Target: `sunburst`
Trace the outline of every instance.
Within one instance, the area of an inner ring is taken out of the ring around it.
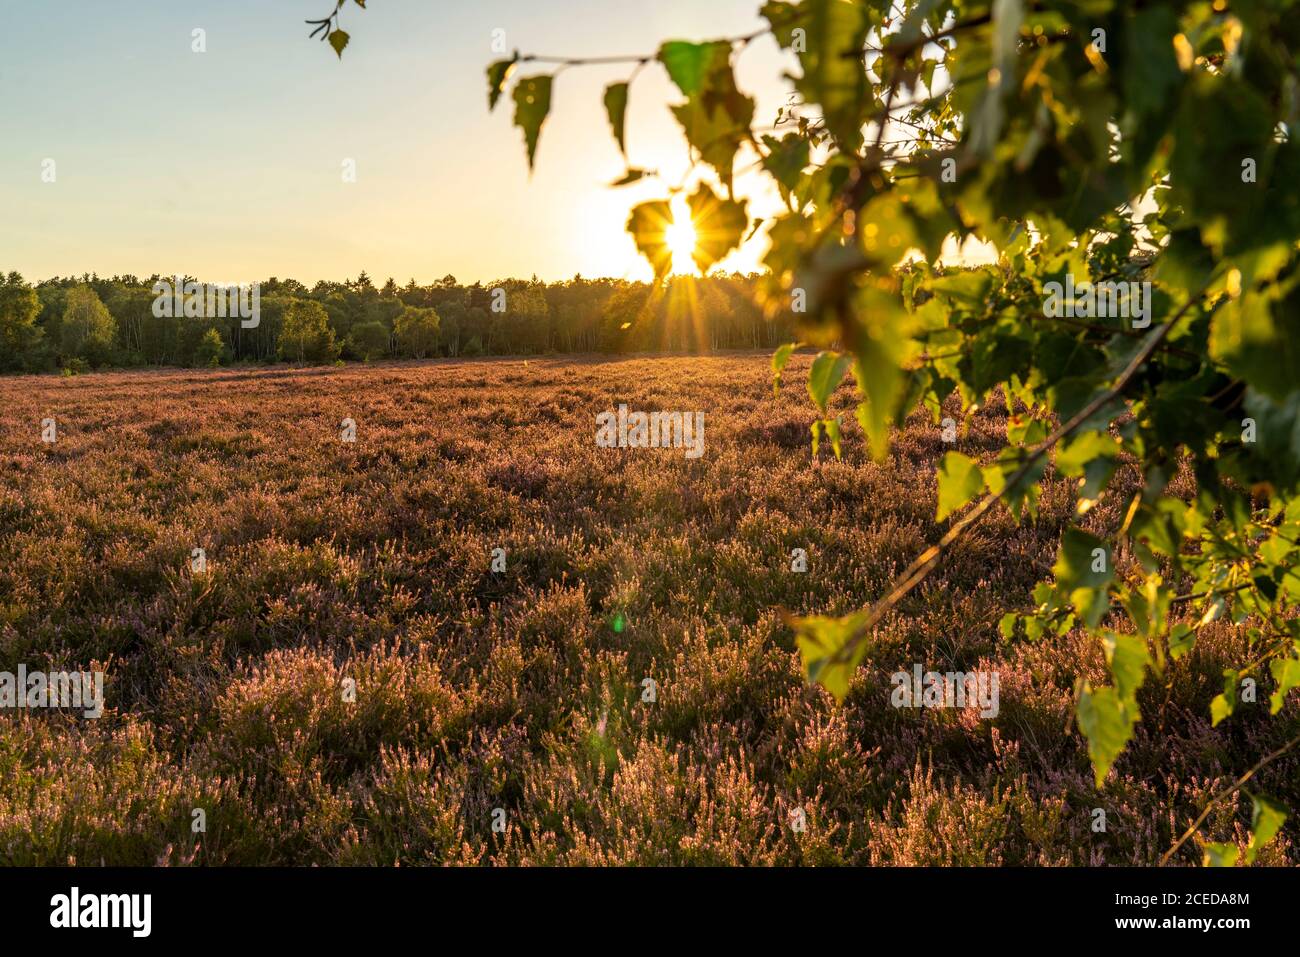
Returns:
[[[665,227],[664,240],[672,256],[672,273],[679,275],[698,275],[699,271],[694,259],[698,241],[696,228],[692,220],[690,208],[683,195],[677,194],[671,200],[672,222]]]

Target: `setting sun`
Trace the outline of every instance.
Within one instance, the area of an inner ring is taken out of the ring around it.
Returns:
[[[672,273],[680,275],[695,275],[700,273],[693,257],[697,244],[697,232],[691,217],[691,211],[684,197],[679,194],[671,200],[672,222],[664,229],[664,240],[672,255]]]

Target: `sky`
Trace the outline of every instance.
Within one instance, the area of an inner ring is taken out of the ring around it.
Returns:
[[[663,177],[612,190],[625,167],[601,105],[605,84],[628,78],[632,65],[565,68],[555,80],[551,112],[531,176],[508,92],[489,114],[486,76],[494,30],[504,30],[507,46],[530,54],[570,56],[652,53],[664,39],[705,39],[742,34],[764,26],[754,0],[371,0],[364,11],[349,1],[340,18],[351,40],[341,60],[303,22],[329,13],[330,0],[0,0],[0,267],[34,281],[57,275],[186,274],[217,283],[291,277],[305,283],[354,277],[364,270],[375,280],[431,282],[449,274],[466,283],[505,278],[650,277],[624,228],[632,204],[664,197],[689,171],[688,149],[668,108],[681,98],[657,64],[642,70],[632,85],[628,119],[629,165],[659,170]],[[788,90],[779,77],[794,64],[769,36],[747,47],[736,59],[737,83],[757,100],[756,124],[770,125]],[[737,179],[738,194],[751,196],[751,216],[771,215],[780,203],[753,172]],[[721,264],[723,268],[756,269],[765,240],[761,233]],[[195,29],[205,31],[206,53],[193,52]],[[356,182],[343,181],[346,160],[354,161]],[[555,68],[528,65],[523,75]]]

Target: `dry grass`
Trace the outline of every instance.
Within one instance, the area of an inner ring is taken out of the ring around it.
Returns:
[[[772,398],[766,355],[690,359],[467,361],[319,370],[132,373],[0,380],[0,669],[101,666],[107,671],[105,717],[25,712],[0,716],[0,861],[7,863],[679,863],[1068,864],[1153,862],[1206,797],[1297,726],[1294,704],[1273,721],[1256,710],[1211,730],[1207,712],[1224,667],[1244,659],[1244,638],[1227,623],[1206,628],[1196,652],[1143,691],[1144,725],[1100,793],[1071,717],[1075,678],[1103,675],[1100,650],[1078,635],[1040,644],[1002,642],[995,625],[1047,572],[1073,499],[1064,482],[1048,484],[1038,521],[1017,526],[1004,512],[963,545],[877,634],[844,708],[806,686],[780,609],[841,614],[867,603],[939,531],[933,522],[939,430],[917,419],[882,466],[868,461],[853,426],[843,462],[810,460],[805,356],[795,358],[780,399]],[[989,721],[968,712],[894,710],[888,675],[917,661],[937,670],[997,669],[1002,711]],[[704,410],[707,451],[698,461],[674,451],[597,449],[593,416],[622,402],[635,409]],[[983,412],[957,447],[978,456],[999,448],[1004,421]],[[1268,768],[1259,787],[1300,808],[1296,759]],[[1206,825],[1215,840],[1243,839],[1246,820],[1227,807]],[[1260,861],[1296,863],[1290,827]],[[39,421],[57,418],[59,442],[42,445]],[[789,571],[791,549],[808,550],[808,573]],[[206,549],[207,574],[191,573],[190,551]],[[191,834],[191,809],[206,810],[207,833]],[[492,549],[507,549],[507,572],[490,572]],[[357,442],[339,441],[341,419],[357,421]],[[1118,518],[1111,503],[1089,518],[1103,528]],[[1094,807],[1107,810],[1107,833],[1091,832]],[[657,702],[641,701],[644,678],[656,680]],[[803,834],[788,825],[796,806],[809,820]],[[343,701],[342,679],[356,680],[357,702]],[[492,831],[494,808],[505,810],[506,833]]]

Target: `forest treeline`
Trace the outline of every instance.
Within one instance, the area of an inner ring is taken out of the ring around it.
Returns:
[[[81,276],[27,283],[16,271],[0,277],[0,372],[82,371],[92,368],[146,366],[214,366],[235,363],[301,362],[556,353],[695,352],[742,348],[771,348],[792,337],[786,323],[766,320],[755,296],[756,276],[739,274],[672,278],[661,284],[577,277],[565,282],[511,280],[463,285],[450,275],[430,285],[399,285],[392,279],[377,287],[363,270],[355,280],[316,283],[311,289],[294,280],[273,278],[260,283],[256,325],[234,315],[217,317],[202,309],[155,310],[157,283],[175,284],[175,277]]]

